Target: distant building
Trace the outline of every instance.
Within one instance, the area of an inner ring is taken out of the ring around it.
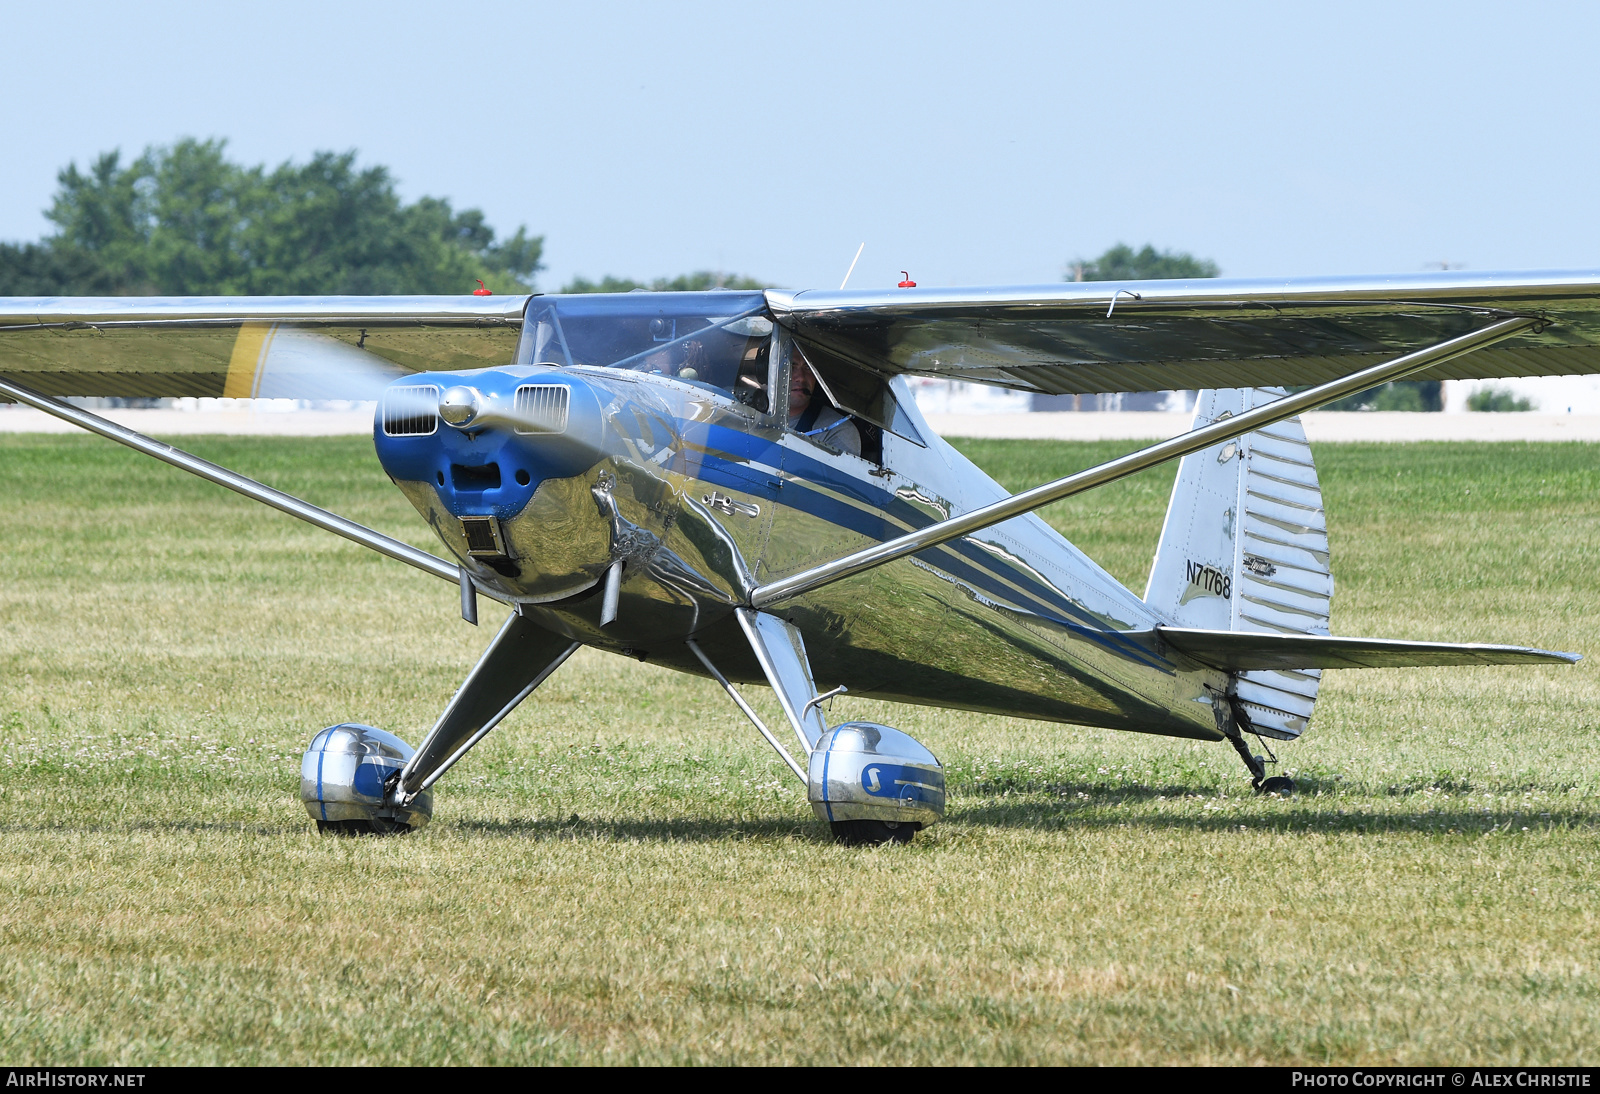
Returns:
[[[974,414],[1077,411],[1094,412],[1136,411],[1181,412],[1192,410],[1196,394],[1191,391],[1171,391],[1095,394],[1078,396],[1033,394],[968,382],[910,376],[909,381],[919,407],[925,413],[970,413]]]
[[[1195,391],[1155,391],[1148,392],[1106,393],[1086,395],[1031,395],[1029,410],[1046,412],[1101,411],[1185,412],[1192,410],[1195,402]]]
[[[907,378],[922,413],[946,414],[957,413],[984,414],[1007,413],[1026,413],[1030,408],[1030,400],[1035,397],[1028,393],[968,382],[943,380],[915,376]]]

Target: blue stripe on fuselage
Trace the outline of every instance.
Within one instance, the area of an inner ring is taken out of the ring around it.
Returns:
[[[750,493],[751,474],[784,483],[777,469],[756,463],[792,456],[780,503],[881,542],[933,523],[935,519],[891,492],[840,473],[820,461],[726,427],[709,424],[694,472],[705,481]],[[1165,672],[1172,672],[1171,664],[1151,659],[1148,652],[1113,630],[1106,629],[1091,615],[1060,592],[1025,571],[1014,571],[1008,576],[1020,589],[1009,588],[991,568],[994,562],[982,549],[960,538],[919,553],[945,571],[987,593],[1003,599],[1014,599],[1019,593],[1036,601],[1036,613],[1119,654]],[[866,510],[808,487],[822,485],[858,501]],[[777,492],[767,492],[776,502]]]

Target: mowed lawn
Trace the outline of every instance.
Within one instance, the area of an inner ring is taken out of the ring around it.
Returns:
[[[1337,633],[1422,639],[1517,642],[1589,654],[1580,666],[1330,673],[1308,738],[1279,750],[1304,792],[1291,800],[1255,799],[1232,748],[841,698],[831,715],[890,721],[924,740],[950,768],[951,814],[908,848],[834,847],[785,770],[712,683],[584,651],[439,784],[435,823],[421,834],[388,840],[319,838],[298,799],[298,758],[315,729],[342,720],[370,721],[417,741],[489,639],[498,607],[477,630],[459,621],[454,588],[95,438],[9,435],[0,450],[0,1058],[13,1064],[700,1062],[799,1063],[1590,1063],[1600,1062],[1600,626],[1600,448],[1591,445],[1439,444],[1320,446],[1333,549]],[[429,548],[427,530],[379,470],[367,439],[186,439],[187,448]],[[1120,578],[1141,591],[1174,472],[1168,467],[1052,508],[1046,516]],[[1013,489],[1125,452],[1134,445],[964,441],[961,447]],[[774,718],[770,693],[748,689]]]

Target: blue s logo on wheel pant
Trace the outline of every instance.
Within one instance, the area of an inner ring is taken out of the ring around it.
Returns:
[[[872,796],[900,800],[942,805],[942,787],[935,787],[929,784],[930,773],[917,768],[891,764],[871,764],[864,769],[861,776],[862,789]]]

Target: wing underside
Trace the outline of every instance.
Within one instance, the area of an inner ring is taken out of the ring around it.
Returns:
[[[1547,320],[1540,328],[1486,349],[1432,367],[1412,379],[1458,379],[1600,373],[1600,270],[1574,273],[1480,274],[1276,281],[1225,280],[1085,283],[1015,289],[768,293],[769,305],[812,355],[828,356],[887,375],[910,373],[1054,394],[1126,391],[1314,385],[1515,315],[1536,315]]]
[[[386,381],[405,373],[479,368],[509,363],[515,357],[527,297],[144,298],[0,299],[0,377],[47,395],[130,397],[282,397],[316,399],[373,399]]]

